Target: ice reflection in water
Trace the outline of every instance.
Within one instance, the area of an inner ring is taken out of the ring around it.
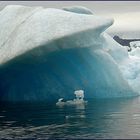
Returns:
[[[0,138],[59,138],[140,138],[140,98],[132,98],[128,99],[118,99],[98,100],[94,100],[88,101],[88,105],[72,106],[70,107],[66,106],[62,108],[56,107],[54,103],[54,105],[48,105],[44,103],[30,104],[0,104]]]

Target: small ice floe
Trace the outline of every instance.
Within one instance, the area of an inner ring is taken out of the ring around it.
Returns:
[[[65,104],[65,102],[63,102],[63,98],[60,98],[56,104],[58,106],[64,106]]]
[[[62,102],[63,98],[60,98],[56,104],[57,106],[61,106],[68,105],[66,106],[73,105],[84,105],[88,102],[84,100],[84,91],[82,90],[77,90],[75,91],[74,92],[75,96],[76,94],[76,99],[65,101],[67,102]]]

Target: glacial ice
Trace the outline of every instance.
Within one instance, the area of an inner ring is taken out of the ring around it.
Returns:
[[[140,47],[140,41],[132,41],[134,42],[130,42],[130,47],[133,48]]]
[[[90,38],[91,35],[96,37],[97,35],[95,34],[99,34],[103,31],[113,23],[113,20],[104,18],[99,18],[101,17],[95,16],[91,17],[91,15],[76,14],[71,12],[67,12],[63,10],[56,9],[50,8],[45,9],[38,7],[31,7],[19,6],[15,5],[17,6],[8,6],[1,11],[0,16],[0,28],[1,26],[0,37],[1,41],[0,45],[2,49],[1,48],[0,55],[1,56],[0,63],[1,63],[5,62],[32,49],[45,44],[56,39],[61,38],[63,42],[65,36],[66,40],[65,43],[69,43],[67,38],[71,36],[71,42],[73,39],[74,45],[69,45],[65,44],[61,45],[62,48],[71,47],[87,47],[90,45],[89,40],[90,39],[80,40],[80,38]],[[49,50],[46,51],[53,51],[59,49],[58,47],[54,47],[50,48],[45,48]],[[97,44],[99,42],[93,41]],[[85,33],[80,33],[83,32]]]
[[[94,13],[92,11],[85,7],[79,6],[74,6],[72,7],[64,7],[63,10],[72,12],[80,14],[87,14],[92,15]]]
[[[121,71],[123,75],[127,80],[129,84],[132,88],[133,90],[140,94],[140,82],[139,84],[140,76],[140,55],[137,54],[140,53],[140,50],[139,52],[135,51],[135,54],[133,51],[129,53],[129,59],[127,59],[119,65]]]
[[[110,26],[113,24],[113,20],[109,18],[105,18],[90,14],[77,14],[77,8],[70,8],[62,10],[58,9],[37,7],[15,6],[11,5],[4,8],[0,13],[0,58],[0,100],[7,101],[48,101],[46,102],[56,101],[60,98],[68,99],[73,99],[73,90],[82,89],[85,91],[85,98],[104,98],[127,97],[139,95],[138,94],[139,83],[136,81],[140,79],[138,63],[139,64],[137,60],[132,58],[125,47],[123,47],[113,40],[105,31]],[[80,8],[80,13],[85,13],[87,10]],[[133,87],[135,83],[136,89]]]
[[[129,54],[133,56],[135,56],[139,58],[140,56],[140,47],[136,47],[138,48],[132,48],[132,50]]]

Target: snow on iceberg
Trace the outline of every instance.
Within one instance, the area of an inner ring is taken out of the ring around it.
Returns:
[[[93,12],[87,8],[86,7],[78,6],[75,6],[71,7],[64,7],[63,10],[72,12],[80,14],[89,14],[89,15],[93,14]]]
[[[14,57],[39,46],[46,44],[51,41],[56,39],[65,37],[67,41],[67,38],[75,43],[75,47],[79,46],[84,47],[88,46],[90,45],[89,40],[88,38],[92,39],[91,35],[92,36],[96,38],[97,34],[99,35],[100,33],[110,26],[113,22],[114,21],[110,19],[101,18],[97,16],[96,16],[77,14],[71,12],[67,12],[63,10],[56,9],[50,8],[45,9],[38,7],[13,6],[8,6],[0,12],[0,25],[1,29],[0,34],[1,43],[0,45],[2,49],[1,49],[0,53],[1,57],[0,62],[1,63],[8,61],[10,59],[14,58]],[[45,48],[49,51],[59,49],[58,47],[53,47],[51,48]],[[68,45],[64,44],[60,46],[63,47],[68,47]],[[68,38],[71,34],[71,40]],[[97,41],[93,41],[98,44],[98,39]],[[69,45],[69,47],[73,47],[73,45]],[[86,38],[82,41],[81,38]]]
[[[133,48],[129,54],[133,56],[135,56],[139,58],[140,58],[140,47],[136,47],[138,48]]]
[[[131,43],[130,41],[130,46],[131,48],[135,48],[140,47],[140,41],[132,41]]]
[[[78,14],[74,12],[50,8],[45,9],[41,7],[10,6],[8,6],[0,12],[0,53],[0,100],[7,101],[57,101],[58,98],[73,99],[73,91],[77,89],[83,89],[86,93],[84,98],[103,98],[122,97],[135,96],[137,94],[128,82],[127,78],[122,73],[120,69],[120,63],[126,59],[129,59],[127,52],[107,34],[104,31],[113,24],[113,20],[108,18],[99,17],[95,15],[83,14]]]

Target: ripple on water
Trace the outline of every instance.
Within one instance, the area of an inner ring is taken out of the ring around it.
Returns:
[[[69,107],[59,108],[55,106],[49,106],[45,104],[39,104],[23,105],[25,104],[19,105],[4,105],[0,107],[0,138],[4,138],[8,139],[13,138],[68,138],[98,138],[140,138],[140,113],[137,111],[140,110],[140,100],[137,98],[133,99],[127,99],[109,100],[89,101],[87,106],[83,109],[79,109],[75,107]]]

